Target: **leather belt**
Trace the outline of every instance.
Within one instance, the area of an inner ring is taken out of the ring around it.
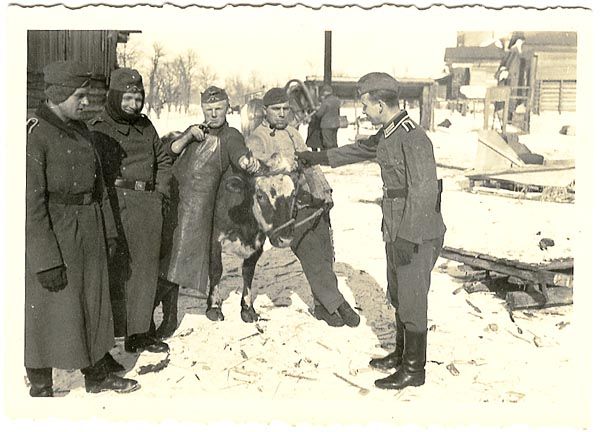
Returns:
[[[93,193],[71,194],[58,193],[54,192],[48,192],[48,198],[49,202],[58,203],[66,205],[89,205],[93,203],[99,201],[95,198]]]
[[[405,189],[391,189],[383,188],[383,197],[385,198],[389,198],[393,199],[394,198],[406,198],[407,196],[407,190]]]
[[[141,191],[154,191],[154,183],[151,181],[129,180],[127,179],[117,178],[114,183],[115,188],[116,187],[134,190]]]

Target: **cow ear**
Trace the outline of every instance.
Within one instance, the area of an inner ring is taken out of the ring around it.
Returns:
[[[234,193],[241,193],[244,191],[245,187],[245,181],[239,176],[231,176],[225,180],[225,186],[228,191]]]

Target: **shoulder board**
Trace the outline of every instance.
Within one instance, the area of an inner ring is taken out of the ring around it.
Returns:
[[[410,117],[405,117],[400,123],[400,124],[404,129],[406,132],[410,132],[416,128],[416,126],[412,119],[408,118]]]
[[[29,117],[31,118],[27,119],[26,126],[28,134],[31,134],[33,130],[39,123],[39,119],[35,117]]]

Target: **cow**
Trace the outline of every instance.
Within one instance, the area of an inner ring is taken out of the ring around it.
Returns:
[[[221,308],[223,300],[219,291],[219,284],[223,269],[221,255],[223,251],[234,254],[243,259],[242,269],[243,287],[241,301],[241,317],[243,321],[249,323],[257,321],[259,317],[253,306],[256,294],[251,287],[256,265],[263,252],[263,246],[267,237],[273,246],[279,248],[289,247],[292,241],[294,229],[299,224],[295,219],[296,210],[303,204],[298,199],[298,192],[301,188],[302,177],[299,173],[297,164],[284,159],[275,152],[254,176],[229,169],[224,175],[216,199],[211,247],[209,273],[209,288],[206,315],[210,320],[217,321],[225,320]]]

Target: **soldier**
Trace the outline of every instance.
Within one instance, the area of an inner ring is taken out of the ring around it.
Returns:
[[[325,321],[328,325],[338,327],[345,325],[356,328],[360,321],[360,317],[347,302],[339,291],[337,278],[333,270],[334,255],[330,233],[329,210],[333,205],[331,189],[320,169],[316,167],[308,167],[303,173],[305,180],[302,192],[298,196],[298,201],[308,206],[299,210],[296,219],[301,220],[315,212],[320,206],[326,210],[314,222],[301,225],[295,232],[291,247],[293,251],[299,259],[312,291],[315,303],[314,315],[317,319]],[[273,153],[278,152],[285,158],[294,160],[296,151],[308,150],[299,132],[288,124],[288,117],[290,109],[288,94],[282,88],[272,88],[263,97],[265,120],[252,132],[246,144],[256,158],[267,161]]]
[[[203,293],[207,290],[210,249],[215,199],[222,176],[230,166],[253,173],[259,170],[259,162],[254,159],[245,145],[242,134],[228,124],[226,117],[229,106],[229,99],[225,90],[211,85],[201,94],[201,105],[205,120],[203,125],[191,125],[184,133],[173,136],[167,146],[172,157],[177,159],[173,166],[173,171],[179,193],[176,215],[177,222],[173,233],[172,248],[166,256],[168,267],[165,278],[177,285],[196,289]]]
[[[323,149],[325,150],[338,147],[337,140],[337,134],[339,126],[340,107],[341,103],[339,98],[334,95],[332,87],[329,85],[324,85],[322,88],[322,101],[320,107],[313,115],[317,117],[319,120]]]
[[[30,395],[34,397],[53,397],[52,368],[71,369],[80,368],[85,378],[86,392],[95,393],[106,390],[129,392],[140,388],[136,381],[120,377],[107,372],[106,357],[114,342],[107,267],[107,249],[114,250],[116,231],[98,161],[86,125],[80,120],[88,103],[88,86],[91,76],[84,64],[73,62],[56,62],[44,67],[44,78],[48,100],[40,104],[34,116],[27,120],[26,197],[25,357],[25,367],[31,385]]]
[[[437,178],[432,144],[423,129],[419,126],[399,107],[398,82],[388,74],[375,72],[363,76],[358,82],[359,92],[364,112],[374,125],[382,125],[378,133],[363,141],[319,153],[301,152],[298,156],[301,161],[310,165],[319,164],[335,167],[367,160],[375,160],[380,165],[383,184],[383,238],[386,244],[388,295],[396,311],[396,346],[394,351],[386,357],[372,360],[369,365],[382,369],[399,368],[396,372],[386,378],[375,381],[376,386],[387,389],[400,389],[410,386],[421,386],[425,381],[426,342],[427,328],[427,295],[429,290],[431,273],[442,247],[445,228],[440,211],[441,183]]]
[[[144,104],[144,90],[142,78],[136,69],[122,68],[112,72],[105,107],[102,113],[91,121],[94,140],[100,154],[106,183],[108,187],[119,236],[117,251],[111,266],[111,300],[115,317],[117,334],[125,336],[125,351],[130,352],[165,352],[170,349],[167,344],[155,338],[154,334],[150,331],[158,279],[161,232],[163,223],[162,208],[168,204],[170,188],[171,162],[152,123],[141,111]]]

